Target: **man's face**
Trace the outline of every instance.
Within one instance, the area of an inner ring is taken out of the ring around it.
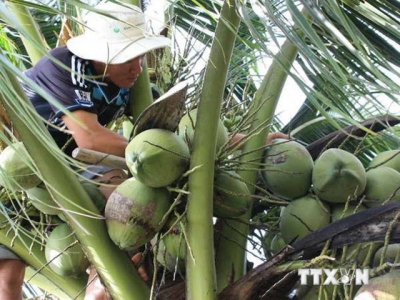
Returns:
[[[137,78],[142,71],[143,63],[145,59],[145,55],[135,58],[124,63],[118,64],[109,64],[106,69],[107,80],[113,82],[117,86],[121,88],[130,88],[136,82]]]

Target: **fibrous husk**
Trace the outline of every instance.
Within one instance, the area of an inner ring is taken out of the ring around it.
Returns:
[[[125,250],[133,250],[143,245],[151,240],[161,229],[164,225],[167,219],[165,215],[171,206],[171,197],[169,191],[165,188],[153,188],[145,185],[139,181],[132,177],[121,184],[113,191],[108,200],[105,209],[105,216],[108,232],[111,238],[118,247]]]

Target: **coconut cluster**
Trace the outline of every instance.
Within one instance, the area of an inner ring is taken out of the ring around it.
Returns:
[[[119,185],[110,196],[105,207],[105,215],[108,231],[111,238],[122,250],[134,250],[150,242],[157,260],[170,271],[178,270],[182,272],[186,255],[186,243],[183,232],[185,217],[178,218],[170,211],[177,211],[177,206],[171,207],[177,194],[169,192],[171,187],[181,189],[187,182],[187,176],[183,175],[188,171],[196,124],[197,108],[188,112],[182,117],[176,132],[160,129],[149,129],[142,132],[132,138],[127,147],[125,153],[126,162],[130,172],[131,178]],[[235,172],[216,172],[214,180],[214,191],[213,206],[214,216],[220,218],[235,218],[247,212],[251,203],[251,198],[247,186],[239,175]],[[218,152],[228,141],[228,131],[220,120],[218,128],[216,148]],[[179,194],[180,202],[184,208],[186,198],[185,194]]]
[[[372,207],[400,201],[400,150],[392,150],[379,153],[366,167],[354,154],[341,149],[333,148],[326,150],[314,161],[304,146],[296,141],[277,139],[266,149],[264,154],[262,176],[264,185],[271,193],[270,197],[285,200],[289,203],[281,208],[278,228],[274,231],[267,231],[263,240],[263,244],[267,257],[277,252],[287,245],[306,236],[312,232],[349,215],[366,210]],[[392,244],[384,246],[384,242],[369,242],[346,246],[345,249],[335,249],[339,260],[349,264],[355,263],[372,268],[380,266],[385,262],[395,262],[396,256],[400,257],[400,244]],[[300,299],[318,299],[318,290],[314,287],[309,286],[299,289]],[[360,288],[359,295],[372,291],[368,287]],[[395,278],[393,273],[385,277]],[[396,281],[400,278],[396,275]]]
[[[45,247],[45,257],[49,266],[53,272],[61,276],[78,277],[85,276],[89,261],[74,234],[65,222],[62,212],[54,197],[50,192],[42,180],[36,167],[23,142],[15,142],[6,147],[0,154],[0,186],[9,192],[12,197],[21,201],[13,201],[12,207],[16,210],[15,212],[11,210],[10,214],[16,213],[19,206],[22,205],[21,210],[35,221],[42,221],[45,214],[48,225],[46,231],[42,233],[47,237]],[[100,211],[104,209],[106,200],[95,184],[91,182],[82,182],[82,186]]]

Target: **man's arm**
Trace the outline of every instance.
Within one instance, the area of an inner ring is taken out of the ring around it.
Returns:
[[[83,110],[79,110],[72,112],[72,116],[64,115],[62,118],[73,137],[78,147],[110,154],[116,155],[121,157],[125,157],[125,149],[128,144],[128,140],[121,135],[101,125],[98,121],[97,115]]]

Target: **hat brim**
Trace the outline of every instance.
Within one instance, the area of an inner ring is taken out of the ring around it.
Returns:
[[[153,50],[170,46],[170,39],[162,36],[152,36],[144,37],[138,40],[133,41],[131,40],[127,40],[115,42],[108,42],[100,40],[89,35],[85,34],[69,39],[67,43],[67,48],[75,55],[84,59],[99,61],[108,64],[120,64],[145,54]]]

